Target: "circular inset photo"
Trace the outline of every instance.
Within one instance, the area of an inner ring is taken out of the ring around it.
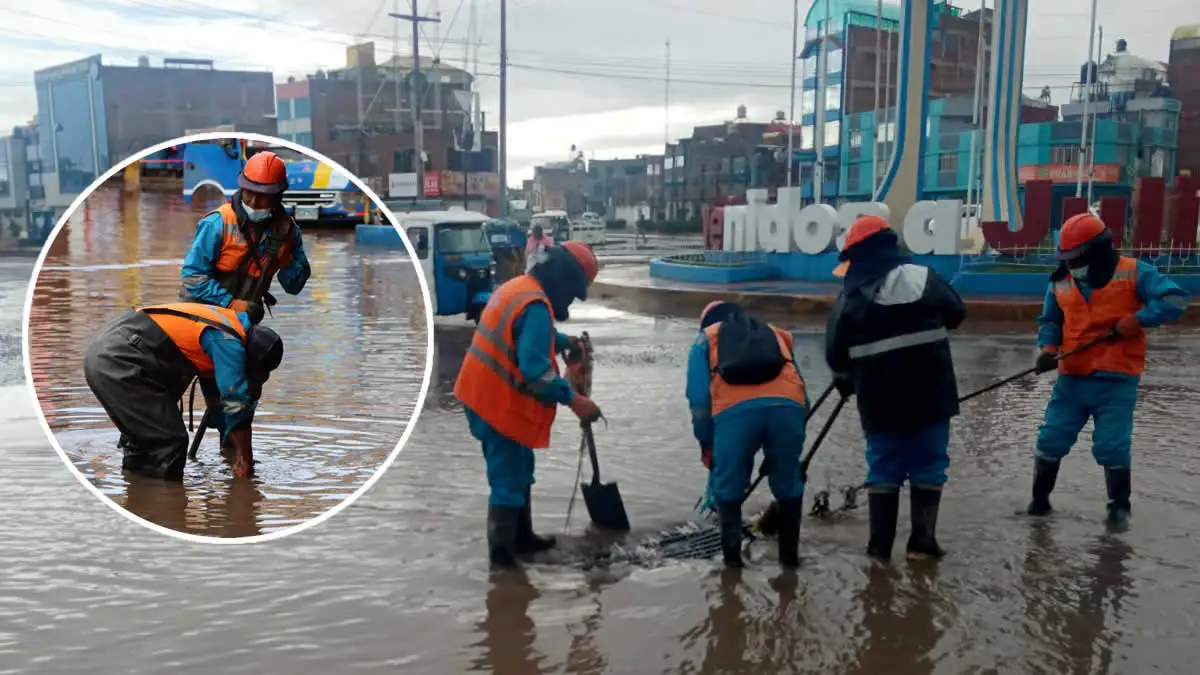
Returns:
[[[226,132],[189,136],[147,149],[113,168],[75,200],[50,236],[35,267],[25,307],[25,368],[48,436],[67,465],[86,487],[121,513],[156,530],[189,539],[228,543],[275,539],[323,521],[364,493],[400,452],[420,412],[432,367],[433,346],[430,293],[408,237],[392,225],[393,217],[369,186],[326,157],[284,140],[261,135]],[[392,246],[371,245],[360,240],[380,239],[387,230]]]

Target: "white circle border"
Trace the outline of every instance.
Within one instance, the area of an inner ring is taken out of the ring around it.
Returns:
[[[435,350],[434,320],[430,290],[411,243],[386,203],[357,176],[333,160],[310,148],[279,138],[261,134],[231,131],[202,133],[179,137],[154,145],[130,156],[108,170],[74,199],[45,240],[34,266],[24,305],[22,325],[23,336],[22,347],[26,384],[43,431],[63,462],[80,483],[102,502],[132,522],[164,535],[183,541],[219,545],[251,544],[275,540],[302,532],[331,518],[362,496],[387,472],[407,443],[420,417],[431,381]],[[345,175],[379,208],[400,237],[406,251],[416,270],[425,310],[427,345],[424,374],[414,410],[396,446],[366,482],[353,493],[322,513],[302,523],[274,532],[246,537],[230,538],[204,536],[178,531],[147,520],[125,509],[94,485],[74,464],[59,443],[48,423],[34,384],[31,361],[31,340],[30,327],[32,304],[38,279],[51,245],[69,219],[94,191],[131,164],[159,151],[190,142],[217,140],[229,138],[257,141],[287,148],[326,164]]]

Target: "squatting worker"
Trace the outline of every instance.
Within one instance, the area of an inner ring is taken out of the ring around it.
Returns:
[[[1106,525],[1115,530],[1126,529],[1131,511],[1131,445],[1138,384],[1145,367],[1147,341],[1144,329],[1177,320],[1188,306],[1191,296],[1150,264],[1120,255],[1105,224],[1092,214],[1079,214],[1067,220],[1061,229],[1058,249],[1059,267],[1051,276],[1039,322],[1038,344],[1042,352],[1036,363],[1039,372],[1060,371],[1038,435],[1032,498],[1026,512],[1039,517],[1051,512],[1049,497],[1055,485],[1061,459],[1067,455],[1090,416],[1094,422],[1093,457],[1104,469],[1108,500]],[[1061,355],[1099,339],[1103,341],[1060,359]]]
[[[597,420],[600,410],[589,398],[576,393],[561,375],[556,355],[573,347],[574,339],[556,331],[555,322],[567,320],[573,300],[586,300],[587,290],[599,270],[597,260],[588,245],[573,241],[547,250],[544,260],[531,270],[500,285],[484,309],[455,384],[455,396],[462,402],[472,435],[481,442],[490,489],[487,534],[490,564],[495,568],[515,567],[518,556],[544,551],[555,544],[554,537],[540,537],[532,530],[531,487],[534,481],[534,449],[548,448],[557,405],[567,405],[581,420]]]
[[[805,485],[800,476],[800,457],[804,444],[808,402],[805,383],[793,356],[793,338],[790,333],[748,316],[735,302],[710,302],[700,316],[700,331],[689,352],[686,387],[694,434],[701,446],[702,461],[711,471],[710,483],[719,515],[724,565],[741,568],[742,505],[750,485],[756,454],[761,447],[770,489],[779,506],[778,555],[785,569],[799,566],[798,543]]]
[[[898,237],[883,218],[865,215],[851,224],[835,275],[844,277],[844,286],[829,315],[826,334],[826,358],[841,396],[855,394],[866,441],[867,476],[870,528],[868,555],[885,560],[890,559],[897,523],[901,485],[909,481],[912,529],[906,549],[909,558],[943,557],[935,535],[941,497],[950,461],[948,451],[951,418],[959,414],[958,390],[947,331],[955,330],[965,318],[965,306],[950,284],[933,269],[913,263],[900,249]]]
[[[219,390],[220,410],[231,447],[234,474],[240,477],[253,473],[251,421],[264,384],[283,358],[283,344],[279,336],[266,326],[254,326],[246,313],[194,303],[173,303],[128,310],[109,322],[87,348],[83,369],[88,385],[122,435],[123,469],[141,474],[171,480],[182,479],[189,438],[177,405],[183,391],[194,377],[213,381],[213,390]]]
[[[283,290],[292,295],[300,294],[311,274],[311,268],[304,250],[300,229],[283,208],[283,196],[288,186],[286,165],[274,152],[260,151],[248,160],[238,178],[239,189],[226,204],[208,214],[198,222],[193,241],[181,271],[180,299],[185,302],[197,302],[247,313],[254,325],[262,321],[265,306],[275,305],[275,299],[269,292],[270,283],[276,273]]]

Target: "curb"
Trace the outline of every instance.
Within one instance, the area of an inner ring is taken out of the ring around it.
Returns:
[[[20,248],[0,248],[0,259],[7,258],[37,258],[41,252],[41,247],[34,248],[26,247]]]

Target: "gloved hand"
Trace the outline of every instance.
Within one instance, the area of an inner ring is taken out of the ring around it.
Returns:
[[[1047,346],[1038,356],[1035,365],[1036,373],[1040,374],[1051,371],[1056,369],[1059,363],[1058,348],[1053,346]]]
[[[833,382],[835,387],[842,398],[847,398],[854,394],[854,385],[851,376],[847,373],[835,373]]]
[[[231,462],[235,478],[245,478],[253,475],[253,462],[251,432],[250,428],[227,432],[226,439],[233,448],[233,456]]]
[[[577,394],[572,401],[569,407],[576,416],[583,422],[594,422],[601,418],[601,412],[599,408],[589,397]]]
[[[564,360],[569,363],[580,362],[584,356],[583,349],[583,345],[579,338],[575,336],[568,336],[568,346],[564,354]]]
[[[707,469],[712,470],[712,456],[713,450],[711,445],[703,444],[701,446],[701,457],[702,463]]]
[[[1111,338],[1115,340],[1122,338],[1133,338],[1138,336],[1144,331],[1136,315],[1130,314],[1119,319],[1114,325],[1111,332]]]

